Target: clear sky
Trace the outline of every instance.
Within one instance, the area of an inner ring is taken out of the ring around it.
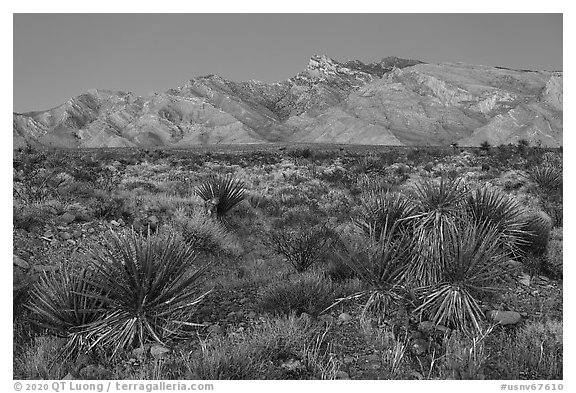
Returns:
[[[313,54],[323,54],[340,61],[356,59],[366,62],[377,61],[386,56],[395,56],[431,62],[461,62],[539,70],[562,70],[562,14],[13,14],[14,111],[19,112],[48,109],[92,88],[132,91],[140,95],[164,91],[182,84],[194,76],[217,74],[234,81],[256,79],[268,82],[284,80],[304,69]]]

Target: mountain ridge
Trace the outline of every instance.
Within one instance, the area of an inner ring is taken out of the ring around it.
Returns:
[[[61,147],[147,147],[161,146],[184,147],[207,144],[285,142],[423,145],[445,145],[455,143],[465,146],[477,146],[485,140],[492,144],[514,143],[523,138],[534,144],[556,147],[562,145],[563,73],[556,71],[529,71],[460,63],[433,64],[390,56],[369,64],[356,60],[340,62],[323,55],[313,55],[304,70],[287,80],[271,83],[256,81],[236,82],[214,75],[196,77],[179,86],[160,93],[138,96],[130,92],[92,89],[48,110],[13,114],[13,144],[15,148],[29,143]]]

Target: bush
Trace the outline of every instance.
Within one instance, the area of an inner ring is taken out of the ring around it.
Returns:
[[[144,237],[133,231],[126,235],[119,235],[113,232],[105,240],[105,246],[92,254],[91,267],[95,272],[95,276],[88,282],[101,294],[100,298],[105,308],[105,315],[89,325],[87,329],[89,337],[94,338],[99,345],[113,348],[113,357],[119,349],[129,348],[135,345],[141,346],[150,341],[164,343],[167,338],[181,336],[197,305],[207,293],[200,294],[199,280],[206,270],[206,266],[197,269],[193,264],[197,255],[190,246],[178,241],[172,234],[166,235],[160,233]]]
[[[224,228],[220,222],[212,218],[208,214],[196,208],[192,213],[188,213],[183,209],[178,209],[175,214],[173,220],[173,227],[182,234],[184,241],[197,251],[217,255],[221,253],[232,255],[239,255],[242,250],[235,238]]]
[[[550,241],[548,245],[546,257],[546,261],[544,265],[545,273],[549,275],[554,278],[563,279],[563,248],[562,233],[561,229],[559,230],[554,230],[553,233],[560,233],[560,238],[558,239],[553,237]]]
[[[467,330],[473,329],[477,331],[481,331],[480,320],[484,317],[479,305],[479,300],[498,292],[500,281],[504,276],[503,266],[508,259],[506,254],[500,246],[500,232],[488,223],[477,225],[470,223],[462,223],[450,231],[445,239],[444,256],[446,263],[440,271],[437,280],[430,285],[420,288],[418,294],[423,303],[415,309],[415,313],[424,315],[436,324]]]
[[[400,194],[394,194],[387,192],[371,192],[364,195],[361,199],[357,215],[353,220],[356,225],[364,232],[366,236],[373,236],[378,238],[383,234],[390,232],[397,233],[408,230],[412,224],[410,218],[415,214],[416,208],[412,202],[407,198]]]
[[[286,281],[282,281],[276,282],[267,287],[262,293],[260,298],[259,307],[265,312],[275,315],[289,315],[293,313],[298,316],[304,312],[314,316],[317,316],[328,307],[333,304],[336,298],[341,295],[337,285],[328,279],[324,278],[317,274],[307,274],[303,276],[294,277]]]
[[[548,320],[530,322],[518,329],[513,336],[498,340],[497,347],[493,348],[495,359],[502,379],[517,380],[563,380],[563,325],[561,321],[554,321]]]
[[[316,332],[312,326],[303,318],[297,318],[291,316],[278,319],[269,319],[249,331],[242,333],[237,337],[226,336],[225,338],[216,337],[202,343],[200,353],[195,353],[189,363],[188,379],[215,380],[259,380],[282,379],[335,379],[337,368],[334,360],[329,353],[330,346],[326,347],[321,332]],[[298,366],[290,369],[281,366],[291,361]]]
[[[541,256],[545,254],[548,244],[552,227],[552,218],[542,211],[533,212],[525,213],[522,218],[522,229],[523,233],[521,246],[520,249],[525,254],[532,254],[536,256]]]
[[[221,217],[228,213],[231,209],[244,200],[245,196],[244,183],[237,179],[228,176],[226,177],[213,177],[196,188],[196,192],[207,204],[208,211],[215,213],[217,217]]]
[[[476,225],[481,224],[485,222],[491,225],[502,235],[501,239],[508,250],[513,252],[518,251],[518,247],[526,235],[522,218],[523,211],[519,203],[504,193],[495,188],[484,186],[473,191],[466,197],[466,211]]]
[[[66,339],[66,343],[61,349],[60,355],[67,359],[75,357],[83,351],[87,350],[93,341],[88,338],[85,330],[87,325],[96,321],[102,316],[103,303],[100,297],[102,293],[99,288],[91,283],[94,278],[94,273],[89,270],[66,265],[62,265],[59,272],[48,275],[43,274],[31,292],[31,302],[28,308],[33,312],[35,323],[56,335]]]
[[[270,235],[270,241],[275,252],[285,257],[288,262],[292,265],[297,272],[303,272],[307,270],[314,264],[318,262],[324,255],[330,244],[332,233],[325,224],[316,225],[311,227],[307,226],[305,222],[301,222],[294,226],[281,229],[274,229]]]
[[[363,244],[353,244],[347,243],[343,252],[339,256],[341,262],[346,264],[369,289],[357,295],[367,298],[364,308],[364,316],[368,312],[375,314],[382,318],[386,317],[400,306],[404,307],[408,296],[408,288],[403,284],[407,281],[403,279],[410,261],[410,239],[403,234],[398,235],[392,232],[384,232],[377,238],[373,235],[364,239]]]
[[[533,168],[529,171],[529,175],[530,179],[536,183],[544,192],[549,194],[554,193],[561,192],[562,190],[563,179],[562,178],[562,169],[555,166],[544,164],[546,165],[539,165]]]
[[[463,186],[461,180],[449,180],[441,177],[440,181],[427,180],[416,185],[414,189],[416,209],[414,229],[413,248],[415,257],[408,272],[408,276],[416,285],[429,285],[440,281],[440,277],[447,263],[445,250],[446,240],[456,229],[458,224],[463,218],[463,205],[467,192]]]

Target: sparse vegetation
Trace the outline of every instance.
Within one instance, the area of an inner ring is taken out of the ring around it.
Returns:
[[[14,152],[14,377],[22,379],[100,378],[133,379],[562,379],[562,151],[537,147],[499,146],[488,153],[464,147],[302,147],[271,147],[208,148],[179,151],[137,149],[47,152],[32,149]],[[491,311],[518,312],[519,318],[504,327],[493,320]]]

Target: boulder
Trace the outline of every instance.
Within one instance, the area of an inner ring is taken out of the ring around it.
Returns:
[[[486,317],[490,320],[498,324],[503,325],[510,325],[518,323],[522,318],[520,313],[513,311],[509,311],[491,310],[486,313]]]

